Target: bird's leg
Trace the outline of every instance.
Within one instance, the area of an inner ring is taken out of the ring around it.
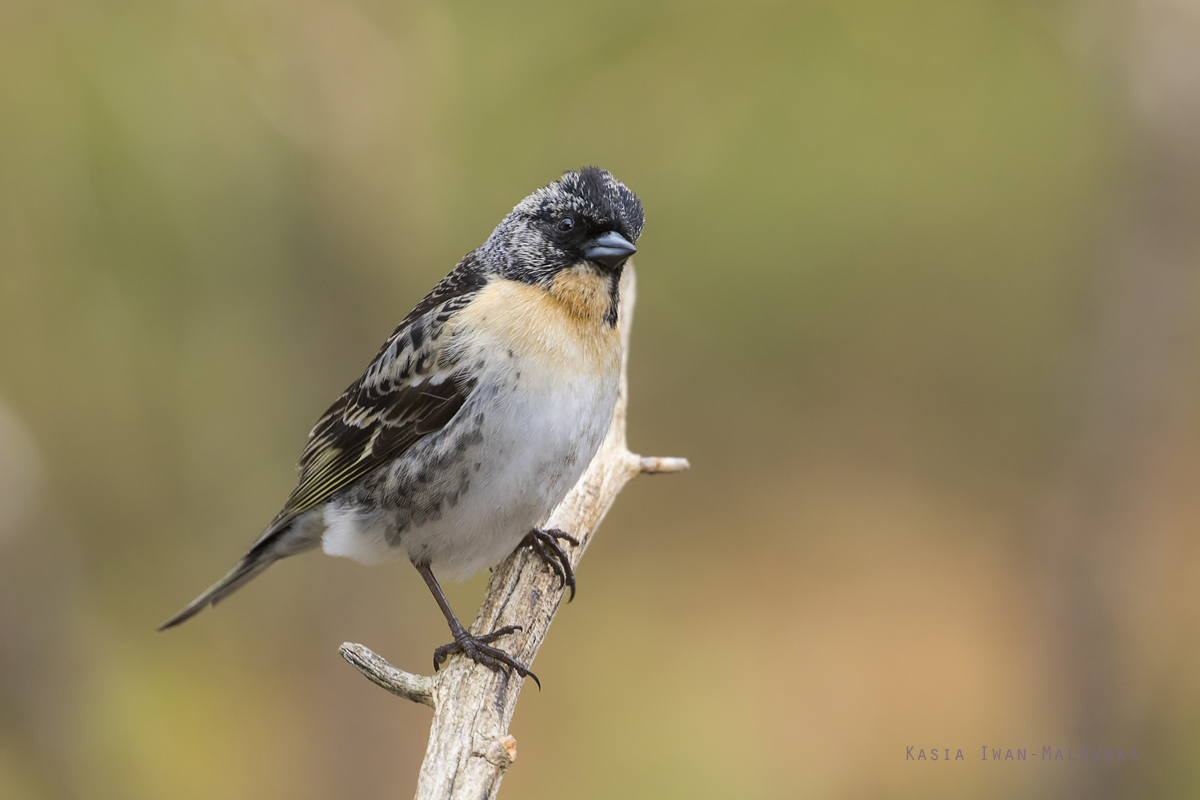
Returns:
[[[509,625],[480,636],[473,635],[463,627],[452,610],[440,586],[429,565],[414,562],[415,567],[427,584],[446,619],[454,638],[453,642],[435,649],[433,670],[437,671],[451,653],[462,652],[474,661],[496,671],[510,672],[514,670],[523,677],[531,677],[540,688],[540,682],[535,674],[509,654],[487,644],[500,637],[521,630],[521,626]]]
[[[574,546],[579,546],[579,540],[559,529],[533,529],[524,538],[519,546],[529,546],[553,569],[560,579],[560,586],[570,588],[569,602],[574,599],[576,583],[569,557],[557,540],[561,539],[569,542]]]

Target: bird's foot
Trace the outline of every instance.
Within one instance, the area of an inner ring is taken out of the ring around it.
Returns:
[[[519,626],[509,625],[484,635],[476,636],[464,630],[455,636],[455,641],[437,648],[434,654],[434,668],[437,672],[441,665],[451,654],[460,652],[476,662],[495,671],[509,673],[515,671],[523,677],[532,678],[540,689],[540,682],[536,675],[523,664],[505,652],[488,644],[503,636],[523,629]]]
[[[534,529],[522,539],[521,546],[529,546],[553,569],[560,579],[560,587],[570,587],[569,602],[575,598],[576,583],[569,556],[557,541],[561,539],[569,542],[574,546],[579,546],[579,540],[559,529]]]

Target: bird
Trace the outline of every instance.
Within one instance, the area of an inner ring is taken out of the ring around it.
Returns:
[[[620,278],[645,224],[640,198],[607,171],[591,166],[568,172],[519,202],[479,247],[467,254],[397,326],[362,374],[333,403],[314,426],[298,462],[298,482],[281,509],[244,556],[225,576],[158,628],[170,629],[227,597],[278,560],[321,547],[326,554],[374,564],[407,557],[428,586],[451,631],[453,641],[434,651],[434,671],[458,651],[492,670],[539,679],[526,665],[491,643],[520,629],[509,625],[479,636],[469,632],[455,616],[434,572],[465,578],[497,563],[521,546],[531,547],[575,597],[575,578],[563,543],[578,547],[578,540],[564,531],[542,527],[593,458],[610,426],[618,390],[622,343],[617,330]]]

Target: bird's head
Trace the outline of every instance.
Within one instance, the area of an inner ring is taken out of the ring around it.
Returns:
[[[611,317],[615,319],[616,288],[625,262],[636,250],[635,243],[640,235],[644,220],[641,202],[631,190],[605,170],[594,167],[586,167],[578,171],[571,171],[523,200],[498,226],[480,252],[490,268],[505,278],[541,286],[566,299],[602,290],[614,300]]]

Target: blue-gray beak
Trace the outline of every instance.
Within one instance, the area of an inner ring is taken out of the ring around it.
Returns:
[[[584,255],[588,260],[601,264],[610,269],[614,269],[636,252],[636,247],[623,236],[615,231],[610,231],[586,243]]]

